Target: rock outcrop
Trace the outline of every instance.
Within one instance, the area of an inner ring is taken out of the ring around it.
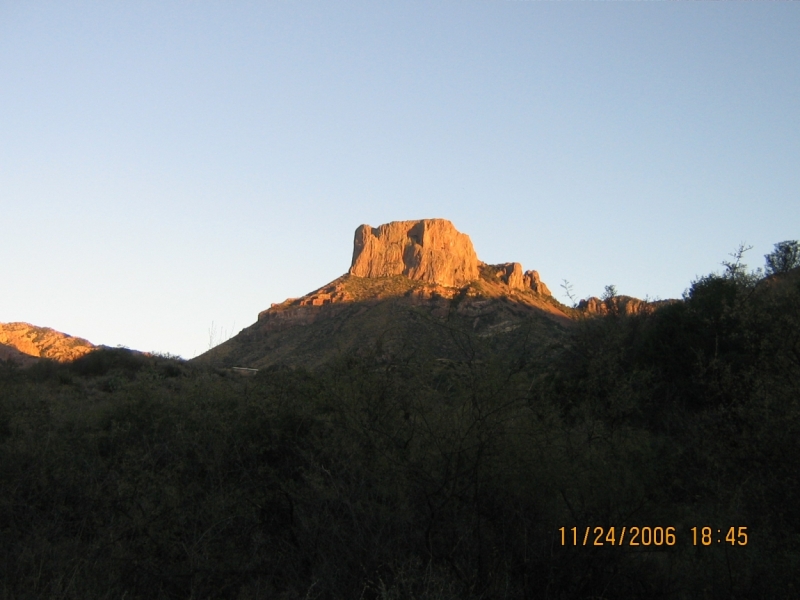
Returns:
[[[651,313],[655,310],[661,307],[678,302],[678,300],[669,300],[647,301],[625,295],[621,295],[605,299],[601,299],[596,297],[590,297],[580,301],[577,307],[580,310],[589,315],[632,315],[646,313]]]
[[[525,271],[524,280],[525,287],[532,289],[535,293],[546,296],[550,296],[552,295],[548,287],[540,280],[539,273],[534,270]]]
[[[504,283],[513,289],[524,290],[531,290],[538,294],[551,297],[551,293],[545,284],[540,279],[538,272],[534,270],[530,270],[523,273],[521,264],[514,262],[495,265],[490,265],[498,270],[497,275]]]
[[[450,221],[443,219],[425,219],[414,221],[400,221],[388,223],[375,228],[365,224],[357,228],[355,234],[353,258],[349,273],[359,277],[373,278],[403,275],[411,279],[451,287],[460,287],[479,277],[478,259],[469,236],[457,231]]]
[[[47,358],[61,362],[66,362],[74,360],[96,349],[94,345],[84,339],[68,335],[49,328],[35,326],[21,322],[0,324],[0,344],[9,346],[30,357]]]

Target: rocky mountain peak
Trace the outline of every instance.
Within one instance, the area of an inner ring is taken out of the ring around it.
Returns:
[[[372,278],[403,275],[411,279],[451,287],[459,287],[479,278],[478,259],[469,236],[458,231],[449,220],[442,219],[425,219],[412,221],[394,221],[375,228],[368,225],[360,225],[355,231],[353,258],[349,273],[359,277]]]
[[[46,327],[39,327],[23,322],[0,323],[0,359],[19,359],[19,353],[28,357],[46,358],[62,362],[72,361],[96,349],[94,345],[82,338],[75,337]]]

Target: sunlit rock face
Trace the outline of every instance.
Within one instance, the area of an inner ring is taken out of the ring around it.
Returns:
[[[96,349],[94,345],[84,339],[72,336],[44,327],[38,327],[27,323],[15,322],[13,323],[0,323],[0,344],[16,349],[20,353],[33,357],[47,358],[61,362],[66,362],[74,360]],[[0,357],[4,356],[0,352]]]
[[[540,279],[539,273],[534,270],[525,271],[524,278],[524,287],[532,289],[535,293],[546,296],[551,296],[551,293],[548,287]]]
[[[443,219],[426,219],[413,221],[396,221],[374,228],[368,225],[361,225],[355,231],[353,258],[349,273],[355,276],[373,278],[403,275],[411,279],[452,287],[462,286],[479,277],[478,259],[469,236],[456,230],[450,221]]]
[[[521,264],[516,262],[511,263],[505,263],[491,266],[498,269],[498,275],[501,280],[512,289],[525,290],[529,289],[540,295],[550,296],[551,294],[548,288],[540,279],[538,272],[534,270],[530,270],[523,273]]]

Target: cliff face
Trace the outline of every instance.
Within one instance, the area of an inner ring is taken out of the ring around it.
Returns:
[[[7,324],[0,323],[0,343],[30,357],[47,358],[61,362],[66,362],[74,360],[94,350],[96,346],[84,339],[68,335],[49,328],[33,326],[27,323],[16,322]],[[7,352],[9,358],[16,358]]]
[[[450,221],[442,219],[424,219],[426,220],[392,222],[375,228],[365,224],[357,228],[355,234],[353,258],[349,273],[356,276],[371,278],[404,275],[410,279],[450,287],[460,287],[479,277],[478,259],[469,236],[457,231]]]

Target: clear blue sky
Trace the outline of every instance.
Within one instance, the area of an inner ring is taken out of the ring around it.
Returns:
[[[212,321],[218,330],[248,327],[269,304],[316,289],[349,269],[353,233],[358,224],[433,217],[448,218],[472,239],[480,258],[488,263],[514,261],[536,270],[561,300],[560,281],[568,279],[579,297],[601,294],[606,283],[638,297],[679,297],[696,276],[712,272],[742,240],[753,245],[748,264],[759,267],[775,242],[800,238],[800,3],[279,2],[0,2],[0,321],[28,321],[107,344],[193,356],[207,349]]]

